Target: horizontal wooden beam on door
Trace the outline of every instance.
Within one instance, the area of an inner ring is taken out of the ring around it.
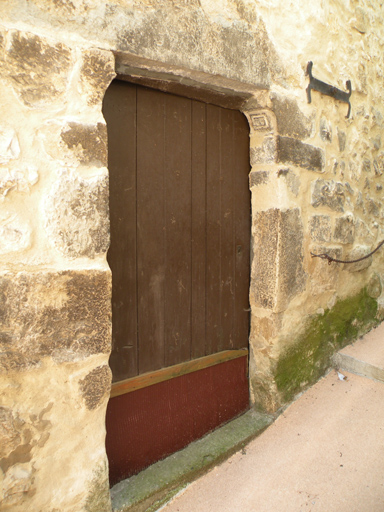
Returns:
[[[241,349],[239,350],[230,350],[224,351],[186,362],[152,372],[150,372],[112,384],[110,398],[118,396],[162,382],[206,368],[231,360],[241,357],[248,356],[248,349]]]

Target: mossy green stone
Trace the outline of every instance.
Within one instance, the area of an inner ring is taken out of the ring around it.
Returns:
[[[309,385],[317,381],[325,372],[330,365],[331,356],[338,350],[377,325],[379,321],[376,317],[378,305],[376,300],[369,296],[365,287],[356,295],[337,302],[332,309],[327,309],[323,315],[315,315],[310,318],[304,331],[294,344],[289,344],[290,348],[280,357],[275,370],[275,382],[284,402],[289,402],[296,394]]]

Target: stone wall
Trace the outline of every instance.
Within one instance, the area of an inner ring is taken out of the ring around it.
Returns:
[[[382,193],[384,153],[381,138],[383,123],[383,33],[381,23],[383,8],[380,2],[325,2],[321,8],[317,5],[289,7],[277,0],[272,2],[257,1],[258,12],[265,22],[269,37],[284,65],[283,84],[272,83],[264,108],[250,113],[251,135],[251,165],[250,185],[252,192],[254,254],[251,284],[252,323],[251,332],[251,390],[255,403],[265,410],[274,411],[323,374],[333,352],[375,325],[382,317],[383,251],[357,264],[345,265],[311,257],[311,253],[326,253],[335,258],[345,260],[357,259],[373,250],[384,237]],[[308,61],[313,61],[313,76],[346,91],[346,80],[352,81],[351,114],[347,119],[348,105],[312,90],[312,103],[308,105],[305,90],[309,82],[305,72]]]
[[[2,262],[0,276],[0,386],[2,390],[0,408],[0,509],[16,511],[32,510],[38,512],[93,510],[106,511],[110,509],[107,463],[105,452],[105,410],[109,395],[111,374],[108,364],[110,349],[110,273],[104,257],[109,243],[107,150],[106,127],[100,110],[103,94],[114,74],[114,59],[110,52],[69,45],[54,38],[35,34],[32,26],[31,31],[6,28],[0,32],[0,74],[2,89],[0,104],[0,204],[1,225],[0,249]]]
[[[382,194],[384,163],[381,135],[384,121],[383,92],[383,7],[378,0],[341,1],[304,4],[279,0],[109,0],[2,0],[0,7],[0,77],[2,88],[0,103],[0,237],[1,271],[0,381],[3,392],[0,407],[0,510],[48,512],[61,511],[109,511],[104,419],[110,384],[110,275],[106,261],[109,240],[107,147],[105,123],[101,113],[102,98],[116,71],[170,91],[175,85],[192,87],[194,97],[212,95],[218,103],[240,107],[249,119],[252,205],[252,241],[250,365],[251,396],[256,406],[273,412],[325,372],[332,352],[374,325],[382,315],[383,250],[355,265],[330,264],[309,254],[326,252],[339,259],[357,258],[373,249],[384,237]],[[346,120],[347,105],[312,90],[312,104],[307,104],[305,66],[312,60],[314,76],[344,90],[346,80],[352,80],[351,116]]]

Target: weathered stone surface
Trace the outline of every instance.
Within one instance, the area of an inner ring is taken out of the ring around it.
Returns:
[[[371,230],[369,228],[367,224],[359,218],[356,218],[355,227],[355,239],[356,241],[364,244],[365,243],[373,244],[375,241],[375,237]]]
[[[84,507],[84,512],[111,512],[111,505],[108,470],[107,464],[106,463],[95,468],[92,480],[88,483],[87,488],[88,495]]]
[[[323,141],[327,142],[331,142],[332,140],[332,127],[330,122],[326,119],[322,118],[320,122],[320,136]]]
[[[337,129],[338,143],[340,152],[342,152],[345,150],[346,144],[346,134],[344,131]]]
[[[253,374],[253,378],[250,379],[250,387],[252,396],[259,409],[268,413],[274,413],[281,406],[279,399],[276,385],[274,382],[274,377],[271,372],[267,373],[259,373]]]
[[[252,322],[253,328],[255,333],[257,333],[257,339],[262,338],[264,346],[270,344],[278,333],[278,326],[275,318],[263,317],[258,317],[252,316]],[[256,348],[260,348],[260,343],[254,341],[253,346]]]
[[[20,148],[18,138],[16,134],[14,129],[10,126],[2,125],[0,128],[0,164],[5,164],[14,159],[18,158],[20,154]]]
[[[28,193],[33,185],[35,185],[38,181],[39,176],[37,171],[33,168],[29,168],[22,170],[18,169],[14,169],[0,168],[0,200],[4,198],[10,191],[15,190],[15,191]]]
[[[272,309],[276,302],[276,287],[277,271],[276,260],[278,252],[279,231],[278,226],[281,212],[277,209],[272,209],[264,212],[258,212],[254,215],[253,226],[252,251],[253,255],[251,288],[251,295],[255,302],[256,306],[268,309]]]
[[[276,139],[273,135],[264,137],[262,145],[259,147],[251,147],[250,154],[250,159],[251,165],[270,163],[275,162],[276,158]]]
[[[34,481],[35,467],[31,463],[33,456],[33,450],[44,446],[50,435],[51,422],[43,417],[52,409],[53,403],[51,402],[44,407],[38,415],[23,415],[6,407],[0,407],[0,467],[2,479],[2,484],[0,488],[0,498],[1,510],[11,510],[12,506],[19,505],[21,501],[36,494],[36,486]]]
[[[384,170],[384,155],[382,154],[376,159],[374,159],[373,163],[374,171],[376,176],[380,176],[383,174]]]
[[[269,132],[273,131],[274,124],[274,117],[270,111],[266,110],[259,110],[259,109],[255,111],[249,112],[247,116],[250,124],[251,133],[258,132]]]
[[[315,215],[309,218],[309,224],[311,239],[316,242],[331,242],[331,220],[330,216],[326,215]]]
[[[359,259],[365,256],[370,253],[372,249],[366,245],[358,245],[349,252],[344,259],[347,261],[351,261]],[[372,256],[359,262],[348,264],[344,264],[343,269],[351,272],[358,272],[367,268],[372,264]]]
[[[369,159],[365,158],[364,158],[362,162],[362,163],[361,167],[363,172],[370,172],[371,170],[371,163]]]
[[[298,175],[289,169],[279,169],[278,172],[278,177],[283,177],[286,181],[288,187],[291,192],[297,197],[299,193],[300,185],[300,179]]]
[[[3,478],[2,487],[2,494],[1,498],[2,502],[2,510],[10,510],[24,500],[28,498],[28,494],[31,495],[35,490],[33,487],[33,472],[28,466],[21,464],[16,464],[9,469]]]
[[[272,92],[271,97],[273,111],[276,117],[278,133],[281,135],[301,139],[306,139],[311,135],[312,127],[312,122],[302,113],[298,107],[296,100],[288,98],[283,98]]]
[[[340,270],[342,268],[342,264],[334,262],[330,264],[326,260],[319,258],[311,258],[310,262],[311,286],[311,296],[323,294],[321,293],[332,291],[337,289]],[[326,254],[336,259],[342,259],[343,255],[343,251],[341,247],[326,245],[328,246],[320,245],[315,245],[311,247],[310,252],[317,255],[322,254]]]
[[[252,279],[251,296],[256,306],[268,309],[282,310],[286,307],[290,299],[304,289],[306,276],[303,267],[303,228],[299,209],[292,209],[284,210],[273,209],[262,212],[257,212],[254,218],[253,229],[254,234],[253,245]]]
[[[373,149],[378,150],[381,148],[381,136],[379,135],[371,139],[371,142]]]
[[[111,326],[110,321],[110,273],[103,271],[89,270],[87,271],[73,271],[6,274],[0,277],[0,373],[8,371],[23,371],[35,366],[45,357],[51,357],[56,363],[81,359],[92,354],[108,353],[110,349]]]
[[[268,171],[252,171],[250,174],[250,179],[249,177],[250,183],[250,188],[254,186],[257,186],[262,184],[266,184],[269,182],[270,176],[270,172]]]
[[[312,194],[311,203],[313,207],[327,207],[336,212],[344,212],[345,196],[345,188],[343,184],[332,180],[317,179],[312,185]]]
[[[355,29],[362,34],[366,33],[370,25],[368,16],[366,12],[362,7],[358,6],[357,8],[356,6],[355,16],[351,21],[351,26]]]
[[[0,215],[0,254],[6,254],[24,250],[30,247],[31,243],[31,229],[28,223],[22,219],[16,214],[3,215],[5,216]]]
[[[61,1],[33,0],[33,5],[28,2],[23,12],[18,4],[6,6],[6,11],[13,11],[11,15],[13,20],[21,20],[21,11],[25,20],[33,26],[38,26],[51,31],[64,40],[68,33],[76,40],[81,37],[96,42],[95,46],[112,49],[133,56],[139,56],[159,62],[165,62],[175,66],[180,66],[234,79],[266,89],[272,81],[283,82],[283,65],[269,36],[264,22],[254,5],[231,0],[222,5],[206,0],[200,2],[187,0],[180,5],[173,2],[145,1],[133,0],[129,2],[110,1],[98,9],[88,2],[75,0],[65,2]]]
[[[361,172],[362,168],[361,164],[355,161],[349,161],[348,164],[349,171],[351,179],[355,181],[357,184],[359,181],[361,176]]]
[[[19,446],[21,442],[20,430],[23,424],[23,422],[13,415],[12,411],[8,408],[0,407],[0,440],[1,438],[0,447],[0,459],[3,459],[7,456]]]
[[[79,383],[82,396],[88,409],[92,410],[98,407],[109,394],[111,385],[112,375],[109,366],[106,365],[97,367],[93,370],[83,379]]]
[[[197,62],[200,69],[205,70],[213,69],[213,72],[231,78],[235,78],[267,88],[273,76],[278,77],[281,72],[281,65],[272,44],[269,39],[263,21],[255,15],[254,9],[244,9],[244,4],[226,3],[235,22],[226,23],[225,18],[214,3],[204,0],[198,3],[194,1],[184,3],[182,10],[177,9],[177,18],[175,18],[174,5],[161,3],[156,0],[150,8],[141,2],[135,1],[128,13],[120,14],[130,22],[124,24],[119,31],[117,44],[118,50],[140,55],[163,62],[166,58],[169,63],[179,65],[182,59],[189,68],[196,68]],[[172,33],[168,32],[170,23],[174,26]],[[114,17],[118,16],[119,8],[115,9]]]
[[[279,267],[279,289],[278,306],[280,310],[285,308],[291,298],[301,292],[305,287],[306,276],[303,266],[303,228],[300,209],[296,208],[287,210],[281,212],[280,230],[279,259],[278,263]]]
[[[116,75],[114,67],[114,58],[112,52],[109,52],[97,49],[83,51],[83,64],[81,70],[81,83],[83,91],[87,96],[87,100],[90,105],[96,105],[100,103],[109,84]]]
[[[324,152],[319,148],[304,143],[296,139],[278,136],[277,139],[277,162],[290,163],[296,166],[305,168],[312,171],[323,172],[325,164]]]
[[[356,339],[362,334],[367,332],[378,324],[377,313],[378,306],[376,300],[369,297],[364,287],[358,294],[335,302],[332,307],[308,318],[303,324],[302,333],[295,333],[290,342],[285,344],[286,348],[277,362],[275,374],[275,381],[282,398],[282,403],[291,400],[298,393],[320,378],[330,366],[333,353]]]
[[[380,217],[381,207],[381,203],[368,196],[367,197],[365,203],[365,208],[367,212],[367,213],[376,218]]]
[[[365,207],[363,198],[362,193],[360,190],[357,195],[356,201],[355,204],[355,210],[361,210],[364,214],[365,212]]]
[[[342,185],[344,185],[345,189],[346,192],[351,195],[354,195],[354,190],[348,182],[346,182]]]
[[[14,88],[20,98],[27,105],[42,108],[61,98],[66,93],[68,74],[71,64],[71,54],[69,48],[61,43],[52,43],[33,34],[20,33],[16,31],[12,33],[10,46],[6,56],[7,68]]]
[[[109,220],[108,216],[109,208],[108,199],[109,195],[107,175],[86,180],[66,174],[53,187],[45,204],[46,224],[47,233],[58,251],[70,258],[85,256],[92,258],[107,251],[109,244]]]
[[[379,275],[375,273],[371,278],[368,283],[367,290],[368,295],[372,298],[377,299],[379,298],[382,292],[382,286],[381,281]]]
[[[71,122],[61,131],[61,137],[62,141],[66,147],[82,165],[107,166],[107,130],[105,125],[101,123],[95,125],[84,125],[79,123]]]
[[[335,227],[333,237],[334,241],[344,244],[350,244],[354,242],[355,236],[355,223],[354,218],[352,214],[349,214],[342,217],[336,218],[335,223]]]

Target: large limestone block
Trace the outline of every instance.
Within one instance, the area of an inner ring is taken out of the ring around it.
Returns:
[[[304,290],[306,278],[303,266],[303,227],[299,208],[285,210],[273,209],[256,213],[253,220],[253,253],[251,285],[251,302],[254,306],[278,311],[285,309],[292,297]]]
[[[9,36],[10,40],[9,47],[6,53],[4,67],[8,76],[17,95],[24,104],[30,107],[44,108],[53,102],[61,100],[66,92],[68,81],[68,76],[71,66],[71,51],[66,45],[60,42],[52,42],[33,34],[14,31]]]
[[[106,252],[109,246],[109,206],[108,199],[109,195],[108,178],[106,174],[92,178],[84,179],[65,172],[53,186],[45,203],[46,231],[53,245],[60,253],[69,258],[74,258],[82,256],[93,258]]]
[[[113,0],[102,2],[95,0],[48,1],[44,0],[21,0],[10,3],[4,9],[9,17],[27,22],[34,26],[38,26],[56,35],[59,40],[66,41],[69,33],[74,39],[84,38],[92,42],[96,48],[112,49],[129,55],[225,77],[267,88],[274,77],[281,82],[282,66],[264,23],[258,15],[256,5],[248,5],[237,0],[219,2],[190,0],[181,2],[166,2],[158,0],[133,0],[129,1]],[[93,66],[100,58],[89,56],[83,68],[83,74],[92,73]],[[88,98],[92,104],[100,99],[92,93]]]
[[[110,512],[110,502],[107,459],[105,451],[105,410],[109,396],[111,379],[109,370],[106,364],[94,368],[96,360],[92,357],[80,362],[68,362],[59,366],[46,360],[40,367],[21,374],[12,372],[6,376],[0,376],[0,383],[2,390],[2,404],[0,411],[0,512],[24,512],[28,510],[49,512],[64,511],[89,512]],[[95,383],[95,391],[86,393],[88,401],[92,393],[96,398],[91,409],[84,399],[82,384],[84,380]],[[101,373],[105,374],[102,396],[99,380],[91,377]],[[103,356],[105,363],[108,356]]]
[[[311,136],[312,128],[312,120],[310,119],[301,112],[296,101],[291,98],[281,96],[275,93],[271,93],[272,108],[276,117],[277,125],[277,130],[280,135],[300,139],[305,139]]]
[[[39,366],[43,358],[47,357],[58,363],[80,360],[95,354],[108,354],[110,350],[111,335],[110,286],[110,274],[104,271],[88,270],[89,271],[33,272],[35,273],[22,272],[14,274],[6,273],[0,277],[0,374],[9,371],[25,371]]]
[[[91,49],[83,51],[83,61],[81,69],[81,75],[80,82],[81,92],[86,96],[88,105],[100,105],[104,96],[105,91],[111,81],[115,76],[115,65],[113,55],[112,53],[98,49]]]
[[[277,161],[283,163],[290,163],[298,167],[301,167],[313,171],[320,172],[324,172],[325,162],[325,158],[324,151],[320,148],[304,143],[299,140],[289,137],[277,136]]]
[[[54,160],[67,167],[89,166],[98,167],[103,167],[107,166],[107,131],[105,123],[87,124],[73,121],[59,122],[51,120],[38,130],[38,136],[42,143],[45,151],[50,159]]]
[[[58,510],[98,512],[110,512],[107,461],[105,451],[105,411],[111,387],[111,372],[107,363],[111,347],[111,277],[109,271],[91,270],[54,272],[41,270],[34,272],[3,273],[0,278],[0,385],[2,392],[0,415],[0,510],[19,512],[30,510],[53,512]]]

